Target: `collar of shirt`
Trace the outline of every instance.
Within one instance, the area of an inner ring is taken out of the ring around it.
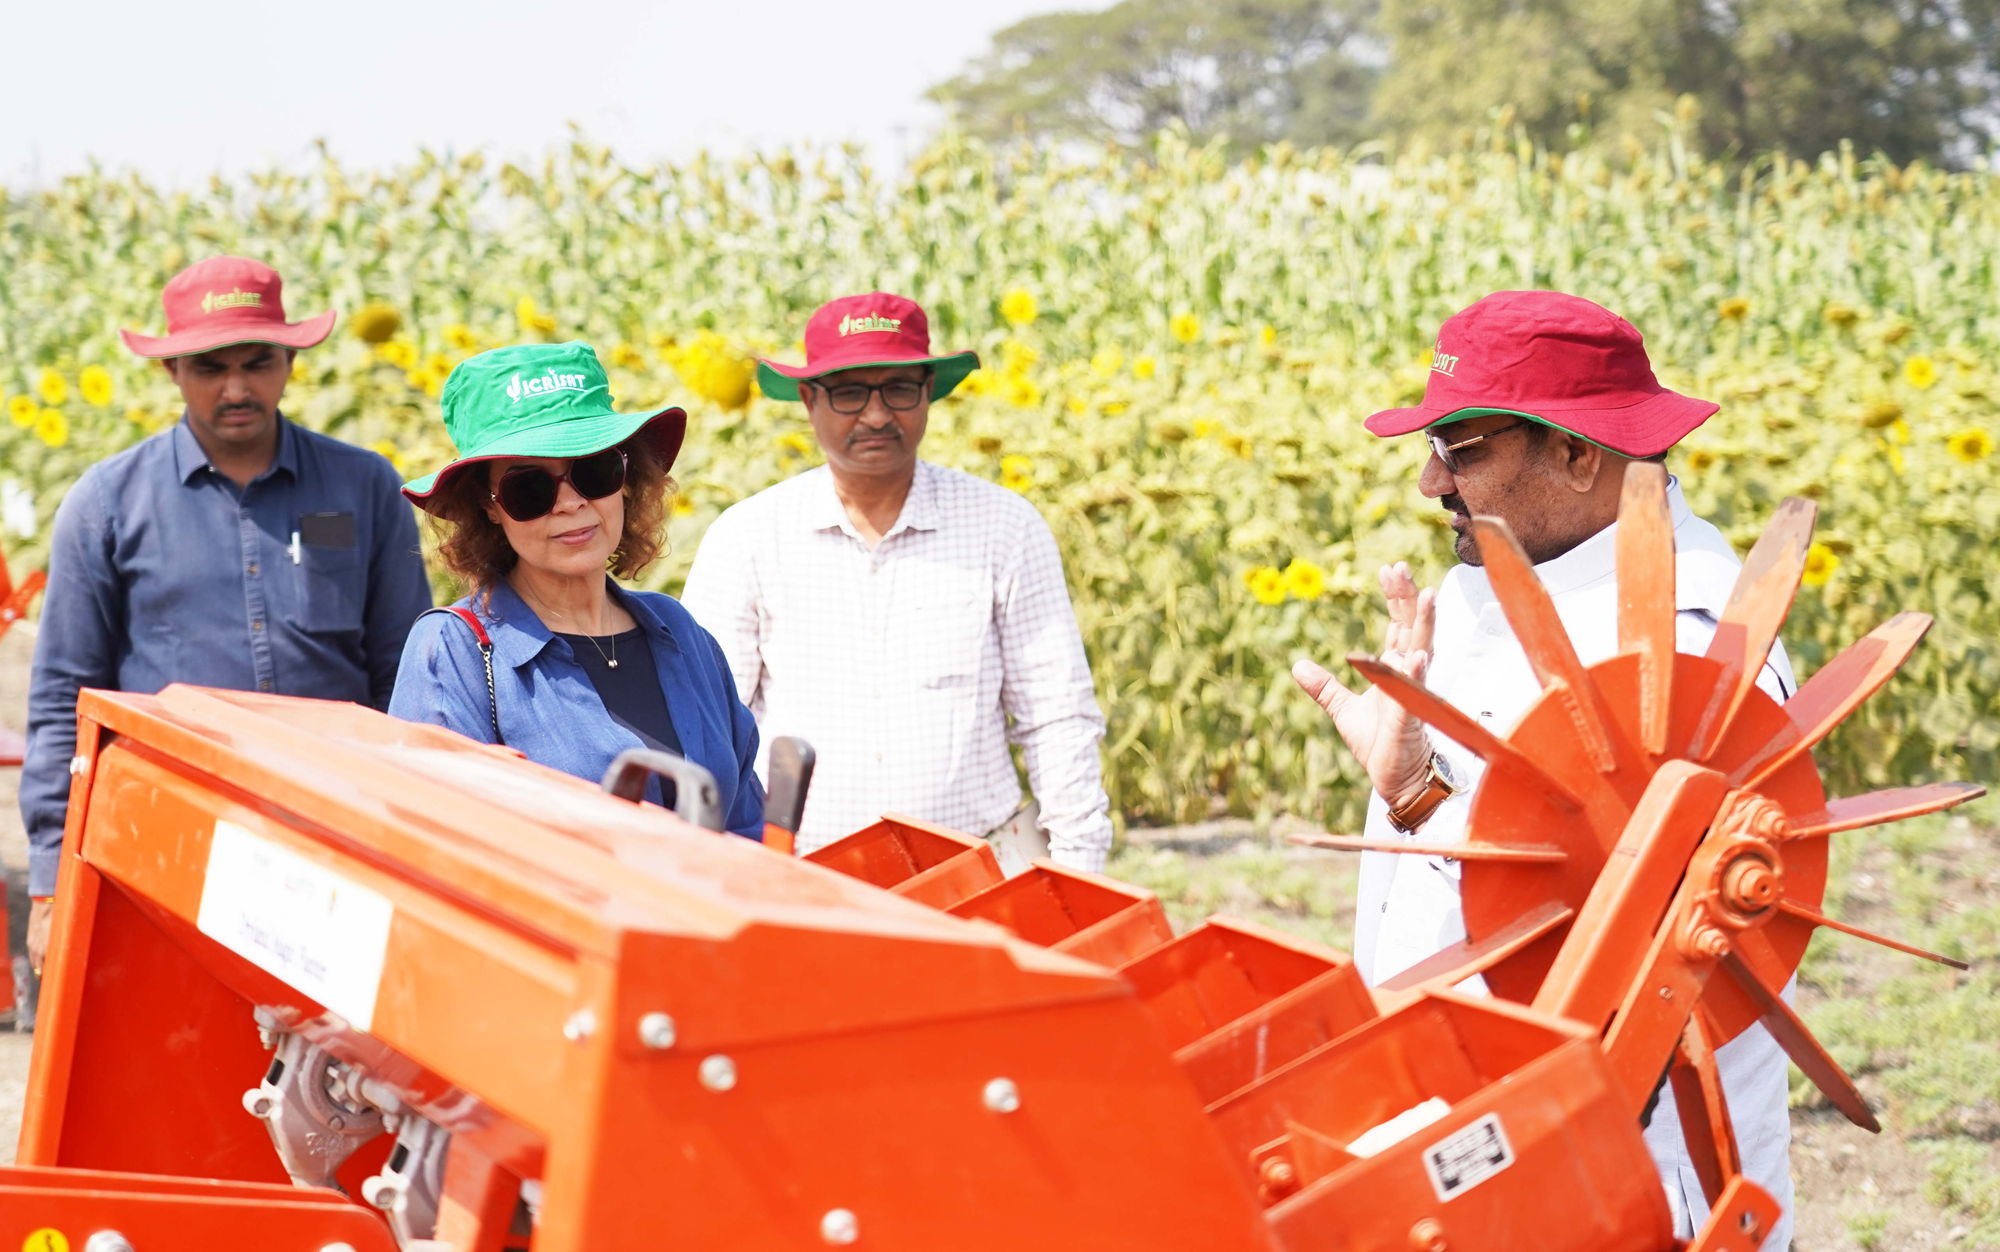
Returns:
[[[555,640],[554,634],[504,579],[493,588],[489,606],[479,614],[488,626],[496,661],[515,669],[527,665]],[[607,590],[646,633],[651,643],[679,652],[681,648],[670,627],[640,598],[629,596],[611,580],[607,578]]]
[[[170,440],[175,475],[185,485],[197,472],[212,469],[211,461],[192,430],[186,411],[171,433]],[[296,482],[300,477],[298,440],[290,431],[290,424],[280,411],[276,418],[278,430],[278,448],[272,464],[252,481],[259,481],[282,469]]]
[[[920,460],[916,464],[911,488],[896,522],[882,537],[884,542],[905,530],[936,531],[940,523],[938,469]],[[807,528],[814,530],[839,529],[858,541],[860,537],[854,528],[838,496],[830,469],[822,465],[809,473],[818,476],[804,511]]]

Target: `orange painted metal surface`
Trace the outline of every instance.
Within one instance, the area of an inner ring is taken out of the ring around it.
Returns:
[[[134,1250],[161,1248],[257,1249],[261,1252],[320,1252],[343,1243],[354,1252],[393,1252],[396,1246],[382,1222],[336,1193],[285,1186],[102,1171],[0,1166],[0,1247],[31,1252],[64,1248],[82,1252],[93,1232],[115,1229]]]
[[[1671,551],[1654,467],[1636,466],[1617,552],[1632,586],[1621,605],[1620,656],[1584,667],[1504,525],[1477,523],[1496,587],[1548,690],[1513,732],[1500,739],[1368,657],[1356,665],[1407,706],[1487,759],[1463,876],[1469,938],[1371,995],[1344,954],[1218,917],[1175,937],[1152,894],[1045,862],[1007,880],[984,841],[894,815],[806,857],[707,831],[493,749],[347,705],[170,687],[158,696],[84,695],[61,890],[17,1170],[0,1172],[7,1221],[31,1231],[90,1210],[150,1232],[138,1250],[291,1245],[337,1219],[350,1247],[456,1250],[1121,1247],[1239,1252],[1351,1249],[1748,1252],[1778,1215],[1769,1198],[1741,1179],[1715,1076],[1713,1048],[1759,1019],[1850,1116],[1871,1120],[1859,1094],[1776,996],[1818,925],[1829,836],[1979,794],[1944,784],[1828,802],[1808,749],[1908,654],[1921,623],[1899,618],[1779,708],[1751,682],[1781,618],[1811,513],[1790,507],[1753,555],[1708,656],[1672,652]],[[1691,1244],[1678,1244],[1636,1117],[1667,1072],[1716,1213]],[[1447,990],[1483,971],[1493,998]],[[796,828],[789,800],[771,830]]]

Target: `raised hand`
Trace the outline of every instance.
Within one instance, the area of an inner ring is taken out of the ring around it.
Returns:
[[[1405,807],[1423,791],[1432,749],[1421,722],[1371,685],[1358,693],[1350,691],[1324,668],[1310,659],[1299,659],[1292,668],[1293,679],[1325,710],[1354,756],[1361,763],[1376,791],[1395,808]],[[1378,576],[1389,618],[1380,660],[1420,683],[1428,667],[1435,620],[1434,594],[1430,589],[1418,590],[1407,563],[1400,562],[1380,569]]]

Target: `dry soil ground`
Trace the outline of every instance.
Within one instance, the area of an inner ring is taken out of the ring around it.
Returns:
[[[1798,1187],[1797,1249],[1801,1252],[1921,1252],[2000,1247],[1969,1203],[1980,1204],[1982,1177],[2000,1171],[2000,1108],[1976,1108],[1958,1119],[1950,1144],[1970,1170],[1954,1190],[1939,1190],[1936,1138],[1919,1139],[1899,1119],[1892,1098],[1882,1136],[1865,1134],[1822,1106],[1795,1110],[1794,1166]],[[1353,879],[1352,862],[1290,845],[1245,823],[1219,822],[1196,827],[1138,833],[1119,851],[1111,872],[1158,890],[1181,926],[1217,911],[1248,917],[1345,947]],[[2000,855],[1993,832],[1961,822],[1915,852],[1873,843],[1848,867],[1844,913],[1851,921],[1891,933],[1908,934],[1909,902],[1899,896],[1897,856],[1921,855],[1940,860],[1946,911],[2000,894]],[[1829,963],[1844,998],[1867,1009],[1885,986],[1909,969],[1909,960],[1829,935],[1817,941],[1844,945]],[[0,1029],[0,1161],[12,1160],[32,1037]],[[9,870],[15,951],[25,907],[20,878],[25,848],[16,805],[14,771],[0,771],[0,860]],[[25,681],[34,628],[27,626],[0,638],[0,724],[24,727]],[[1825,992],[1805,986],[1799,1004],[1809,1017],[1826,1004]],[[1864,1072],[1863,1090],[1879,1100],[1881,1079]],[[1988,1063],[2000,1068],[2000,1041],[1987,1037],[1994,1050]]]

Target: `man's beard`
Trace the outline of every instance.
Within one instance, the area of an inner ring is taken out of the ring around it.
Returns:
[[[1454,551],[1461,563],[1475,567],[1483,565],[1483,559],[1479,551],[1476,540],[1470,527],[1470,515],[1462,500],[1453,493],[1440,498],[1440,505],[1448,511],[1454,519],[1465,519],[1464,529],[1453,527]]]

